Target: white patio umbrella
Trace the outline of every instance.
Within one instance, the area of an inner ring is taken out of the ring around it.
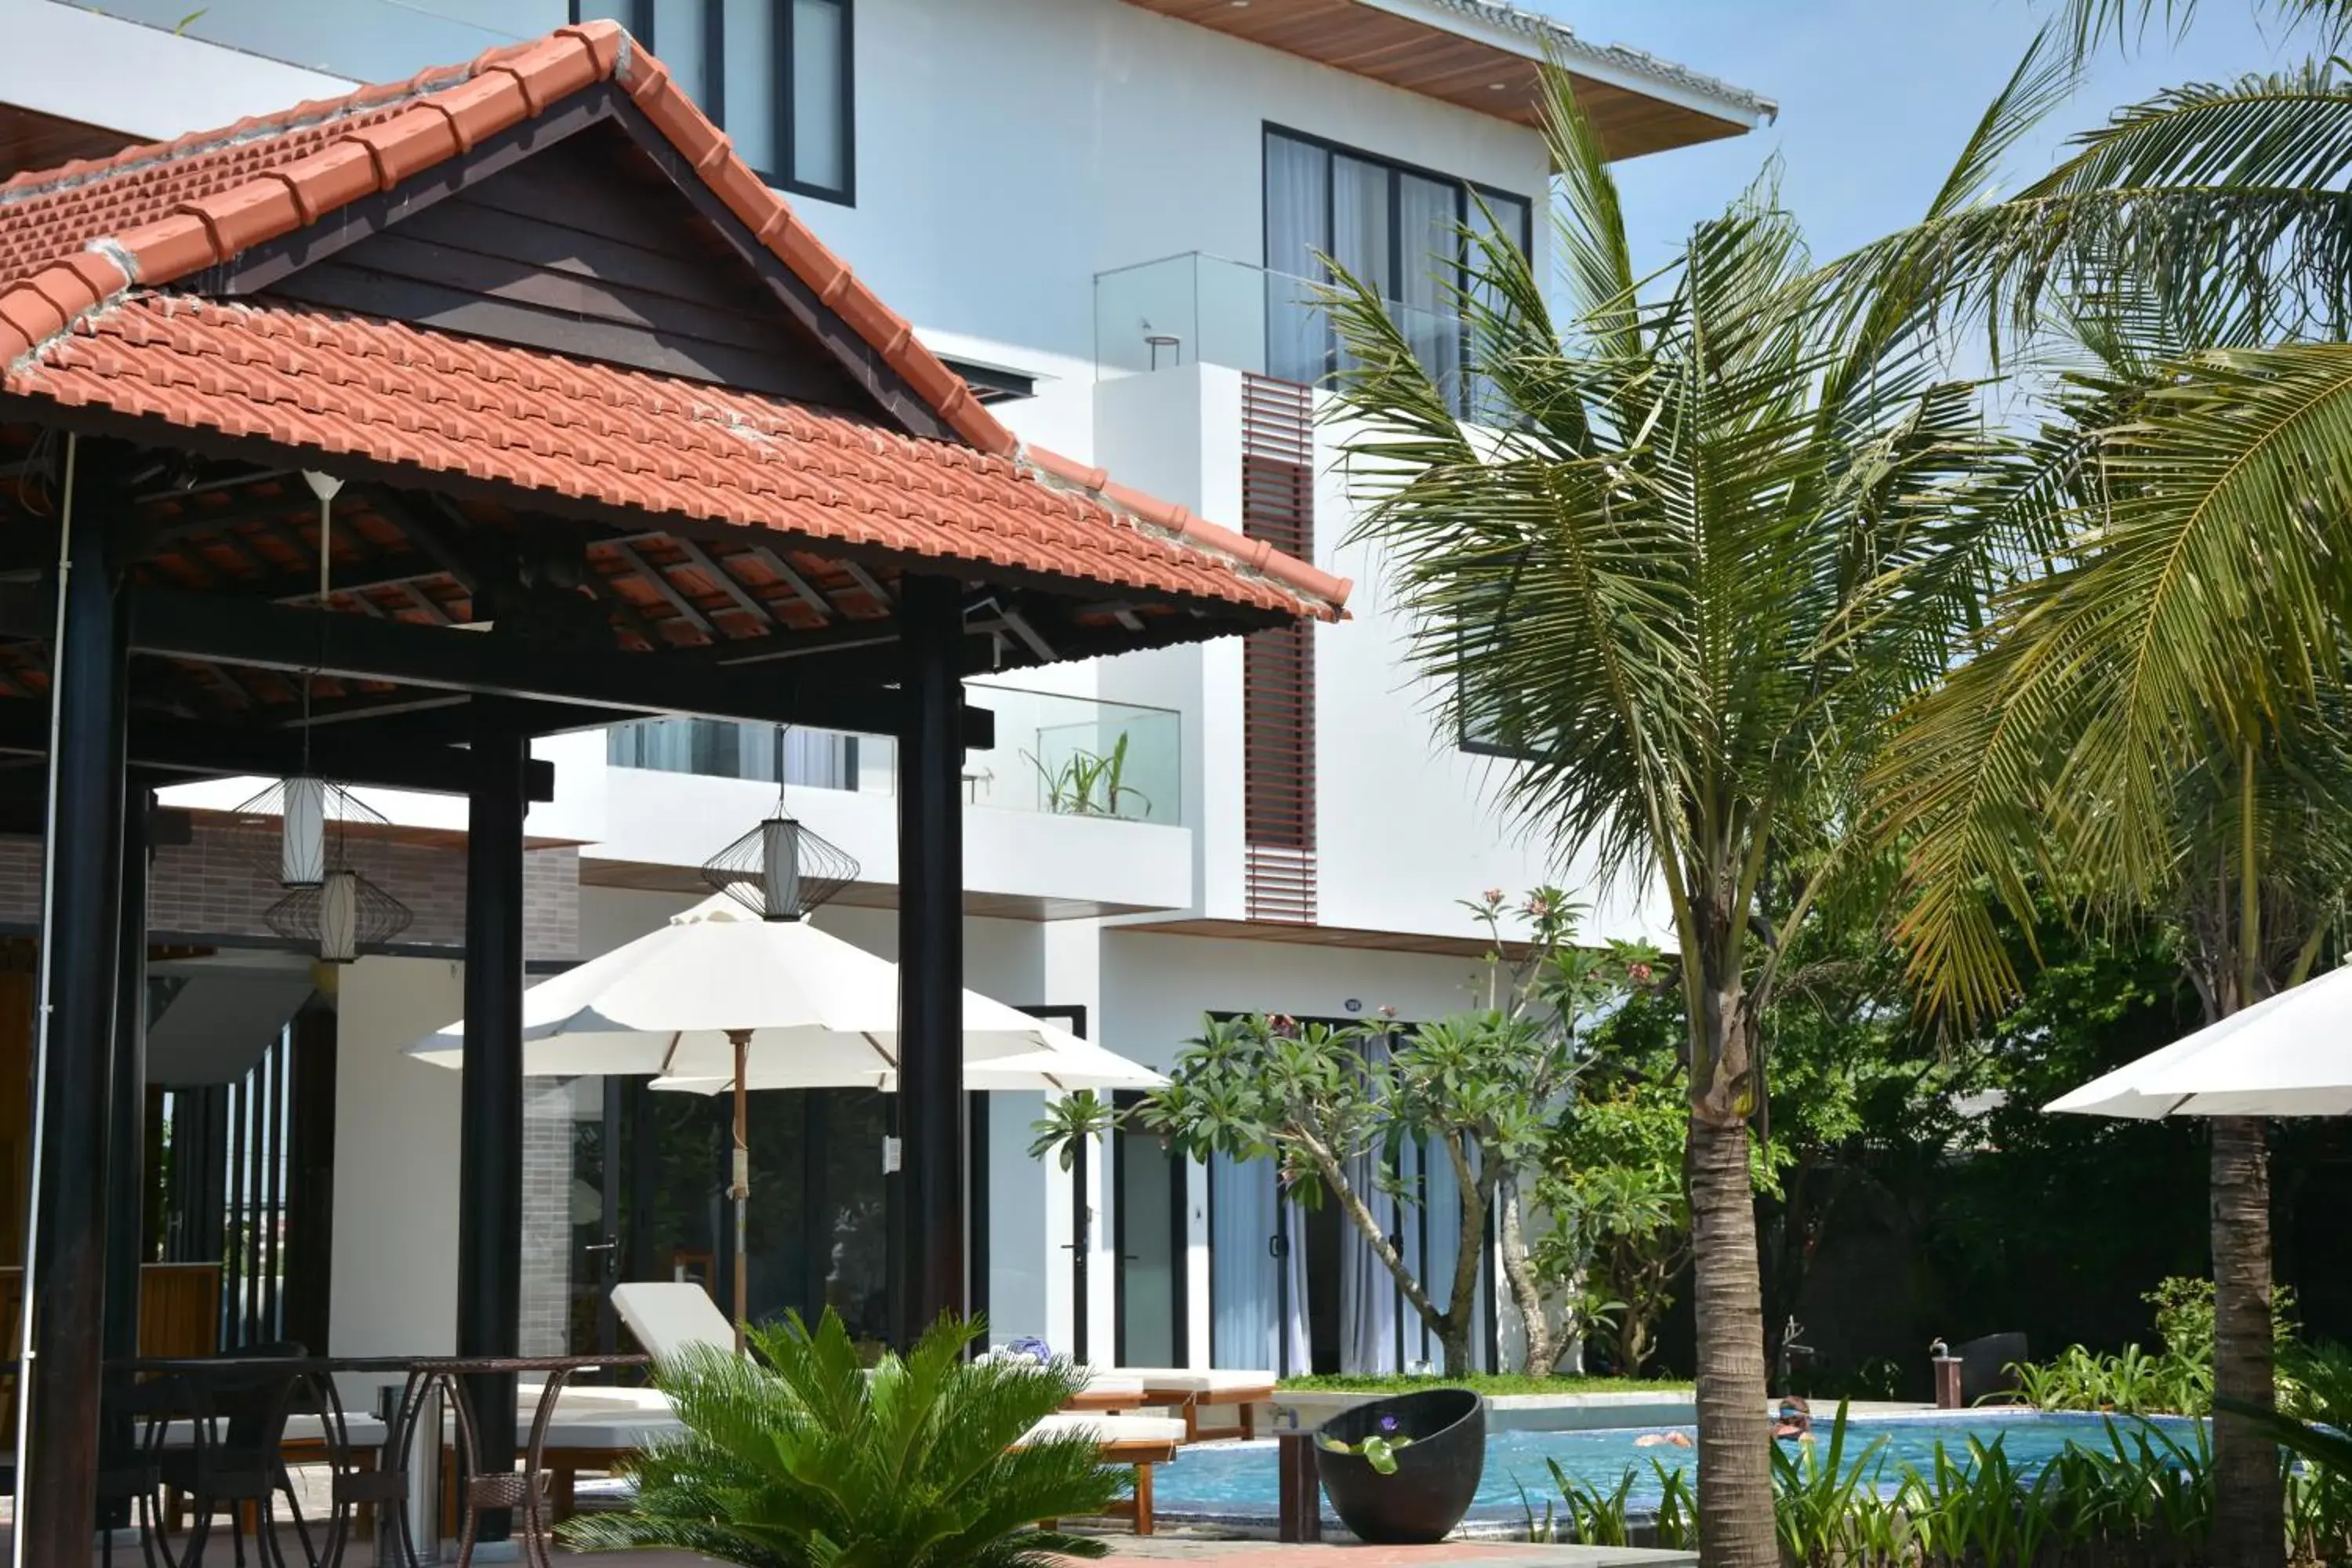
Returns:
[[[1084,1089],[1146,1089],[1166,1086],[1168,1079],[1153,1069],[1046,1024],[1040,1031],[1058,1038],[1049,1048],[967,1061],[962,1078],[967,1090],[1066,1091]],[[747,1063],[749,1089],[810,1087],[775,1056],[752,1056]],[[709,1094],[732,1087],[731,1077],[661,1076],[649,1086],[655,1090]],[[860,1087],[895,1093],[898,1075],[887,1070],[870,1072],[856,1081],[837,1080],[818,1087]]]
[[[763,920],[722,892],[672,918],[665,927],[530,988],[523,995],[524,1073],[535,1076],[653,1076],[660,1088],[734,1089],[735,1316],[740,1342],[747,1310],[745,1253],[749,1174],[746,1091],[759,1088],[895,1087],[898,1063],[898,966],[799,920]],[[1158,1080],[1158,1076],[1016,1009],[967,990],[962,994],[967,1083],[972,1088],[1045,1088],[1056,1062],[1087,1086]],[[460,1018],[410,1047],[407,1054],[437,1066],[462,1068],[464,1025]],[[991,1076],[997,1062],[1007,1064],[1002,1080]]]
[[[2048,1111],[2148,1120],[2179,1115],[2276,1118],[2352,1115],[2352,968],[2346,967],[2283,992],[2088,1083],[2044,1107]]]

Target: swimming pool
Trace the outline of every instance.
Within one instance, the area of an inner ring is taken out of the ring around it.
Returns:
[[[1486,1468],[1471,1517],[1516,1521],[1522,1517],[1521,1484],[1537,1511],[1559,1496],[1546,1462],[1556,1459],[1564,1472],[1586,1484],[1612,1489],[1630,1468],[1638,1476],[1632,1498],[1636,1512],[1654,1504],[1660,1492],[1651,1459],[1675,1469],[1696,1462],[1691,1450],[1669,1446],[1636,1447],[1640,1436],[1677,1428],[1617,1427],[1573,1431],[1490,1431]],[[1890,1479],[1904,1463],[1927,1467],[1938,1444],[1955,1455],[1964,1454],[1971,1434],[1989,1443],[1998,1436],[2011,1462],[2030,1470],[2071,1445],[2103,1450],[2108,1448],[2108,1420],[2096,1415],[1969,1411],[1851,1421],[1847,1439],[1850,1457],[1884,1437],[1880,1462]],[[1272,1520],[1278,1510],[1275,1443],[1261,1441],[1189,1447],[1157,1473],[1156,1505],[1161,1514],[1233,1520]],[[2154,1422],[2179,1441],[2189,1441],[2194,1421],[2166,1417]],[[1827,1444],[1830,1426],[1826,1413],[1820,1416],[1819,1444]],[[2127,1436],[2138,1423],[2127,1418],[2117,1422]]]

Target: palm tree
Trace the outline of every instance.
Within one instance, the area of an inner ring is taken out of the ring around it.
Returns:
[[[760,1361],[703,1348],[659,1369],[686,1434],[633,1462],[638,1494],[628,1510],[568,1521],[562,1533],[570,1543],[593,1550],[669,1549],[759,1568],[1043,1568],[1069,1559],[1104,1556],[1102,1541],[1037,1527],[1039,1521],[1100,1514],[1124,1491],[1124,1481],[1101,1465],[1098,1444],[1082,1432],[1011,1447],[1085,1383],[1069,1363],[966,1363],[962,1354],[981,1328],[942,1319],[903,1360],[892,1353],[868,1373],[839,1317],[829,1309],[813,1331],[793,1316],[786,1325],[750,1331]]]
[[[2058,393],[2032,463],[1989,486],[1980,504],[2064,545],[2017,555],[2029,581],[2006,602],[1984,652],[1915,716],[1885,776],[1893,833],[1916,833],[1904,933],[1929,995],[1964,1013],[1999,1005],[2015,981],[1988,916],[1990,900],[2021,909],[2028,869],[2059,873],[2092,910],[2158,910],[2183,927],[2188,968],[2210,1018],[2304,979],[2338,926],[2344,876],[2343,648],[2352,589],[2352,82],[2329,53],[2352,22],[2347,0],[2256,0],[2257,8],[2317,35],[2317,57],[2284,71],[2180,88],[2117,112],[2050,173],[2003,201],[1953,210],[1845,262],[1866,299],[1898,277],[1942,294],[1948,313],[2029,342],[2062,324],[2099,363]],[[2212,1245],[2217,1290],[2216,1550],[2220,1560],[2261,1565],[2280,1560],[2279,1491],[2269,1443],[2236,1412],[2273,1401],[2267,1142],[2261,1121],[2236,1118],[2212,1127]],[[2185,26],[2195,0],[2068,0],[2057,34],[2074,65],[2108,38],[2128,46],[2158,18]]]
[[[2213,1021],[2305,978],[2342,924],[2352,876],[2352,731],[2346,724],[2337,642],[2298,653],[2304,670],[2282,669],[2281,620],[2261,602],[2273,594],[2350,605],[2327,562],[2339,547],[2315,497],[2302,437],[2247,450],[2244,427],[2291,396],[2273,355],[2180,346],[2225,335],[2221,323],[2182,317],[2179,302],[2124,287],[2078,305],[2076,337],[2101,363],[2072,378],[2026,463],[1993,476],[1969,503],[2062,541],[1999,601],[1979,651],[1910,711],[1871,781],[1884,805],[1883,832],[1907,846],[1906,908],[1897,926],[1916,983],[1936,1007],[1979,1016],[2015,994],[2016,978],[1995,921],[2000,905],[2031,922],[2032,878],[2069,893],[2091,919],[2154,913],[2179,927],[2188,976]],[[2267,1139],[2261,1119],[2221,1118],[2211,1125],[2211,1246],[2216,1284],[2215,1560],[2260,1567],[2282,1561],[2284,1535],[2274,1448],[2237,1410],[2269,1407],[2273,1388]]]
[[[1560,71],[1548,72],[1546,123],[1562,184],[1555,219],[1569,315],[1556,322],[1532,266],[1507,243],[1465,233],[1473,261],[1462,296],[1480,426],[1461,419],[1374,291],[1341,275],[1330,294],[1345,365],[1337,405],[1349,473],[1414,624],[1414,657],[1455,731],[1495,743],[1523,759],[1504,773],[1507,805],[1563,851],[1586,846],[1609,871],[1655,881],[1675,924],[1688,1025],[1686,1177],[1693,1228],[1701,1526],[1706,1563],[1755,1568],[1777,1564],[1748,1122],[1764,1101],[1761,1016],[1790,937],[1840,888],[1852,788],[1881,719],[1944,670],[1952,634],[1983,586],[1949,492],[1990,454],[1970,385],[1939,379],[1920,331],[1927,296],[1894,287],[1850,316],[1826,310],[1798,233],[1767,184],[1690,236],[1673,266],[1654,280],[1635,276],[1614,183]],[[2007,102],[1972,144],[1929,216],[1971,200],[2004,144]],[[2010,94],[2030,100],[2057,90],[2057,71],[2021,69]],[[1759,888],[1787,889],[1768,912]]]

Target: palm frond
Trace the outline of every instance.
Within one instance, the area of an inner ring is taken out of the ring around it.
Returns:
[[[1859,249],[1838,264],[1860,293],[1933,294],[1949,322],[1981,321],[1998,351],[2005,337],[2029,338],[2076,292],[2095,291],[2120,277],[2140,277],[2204,314],[2247,316],[2263,340],[2294,331],[2338,332],[2352,314],[2352,85],[2332,62],[2315,61],[2289,70],[2174,89],[2121,110],[2105,125],[2079,136],[2069,157],[2007,199],[1960,205]]]
[[[2185,37],[2199,10],[2199,0],[2064,0],[2055,31],[2078,60],[2111,43],[2126,51],[2145,46],[2152,30],[2177,41]],[[2352,27],[2352,5],[2344,0],[2252,0],[2251,9],[2292,27],[2310,25],[2324,50],[2334,48]]]

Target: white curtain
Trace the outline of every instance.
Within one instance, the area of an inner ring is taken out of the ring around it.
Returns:
[[[1285,1258],[1276,1254],[1282,1224],[1278,1217],[1276,1166],[1270,1159],[1240,1163],[1218,1153],[1211,1163],[1212,1363],[1216,1368],[1303,1373],[1309,1370],[1303,1216],[1296,1203],[1288,1205],[1288,1234],[1295,1240]],[[1288,1272],[1287,1315],[1284,1314],[1286,1268]]]
[[[1342,1372],[1376,1376],[1399,1371],[1397,1337],[1399,1301],[1397,1283],[1353,1218],[1341,1215],[1340,1346]],[[1346,1176],[1392,1245],[1401,1241],[1402,1230],[1396,1200],[1381,1189],[1383,1153],[1377,1149],[1354,1156],[1348,1162]],[[1366,1042],[1367,1065],[1377,1069],[1390,1055],[1386,1040],[1375,1038]]]
[[[1467,225],[1475,235],[1493,236],[1499,229],[1501,237],[1524,252],[1530,240],[1528,203],[1518,198],[1481,192],[1478,198],[1468,203]],[[1464,411],[1472,420],[1498,425],[1507,413],[1490,383],[1482,375],[1472,375],[1464,390]],[[1491,289],[1480,288],[1473,290],[1475,301],[1492,308],[1500,302]],[[1485,267],[1483,251],[1471,246],[1467,260],[1474,271]]]
[[[1459,185],[1401,173],[1398,177],[1402,274],[1394,296],[1401,303],[1401,325],[1423,365],[1449,391],[1456,385],[1461,360],[1461,321],[1457,290],[1460,276]]]
[[[1316,257],[1329,248],[1331,156],[1324,148],[1271,132],[1265,139],[1265,198],[1267,374],[1308,384],[1321,380],[1327,367],[1328,333],[1323,315],[1307,301],[1308,280],[1322,276]]]

